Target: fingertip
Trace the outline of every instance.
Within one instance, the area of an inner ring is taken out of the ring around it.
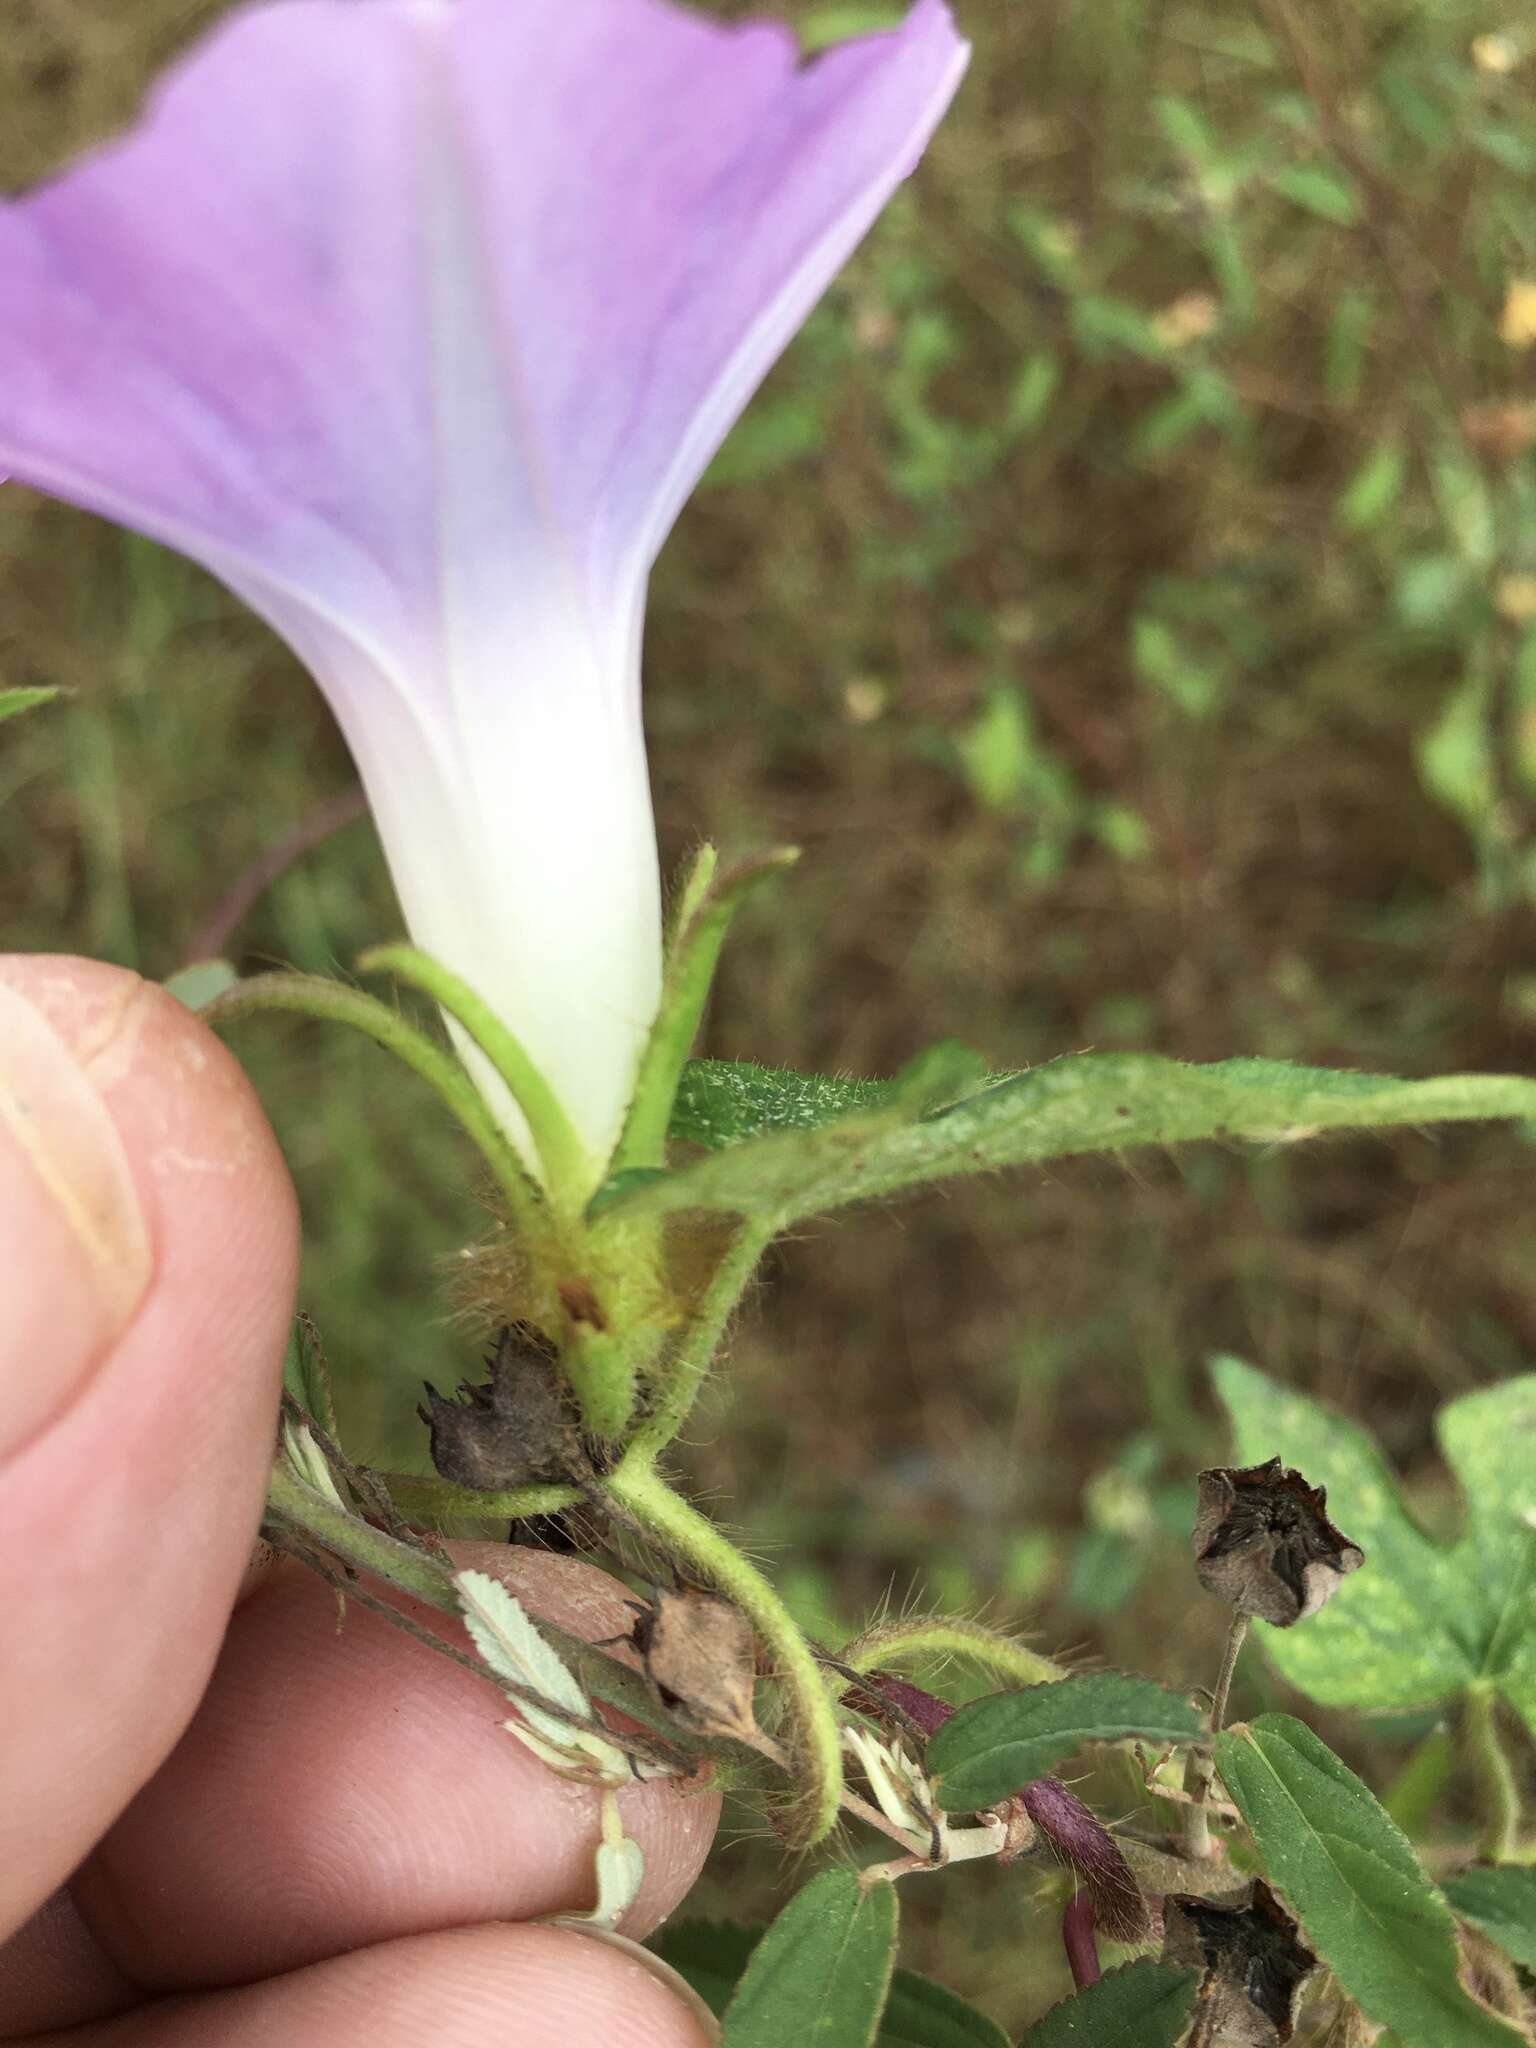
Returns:
[[[11,1401],[11,1456],[0,1465],[0,1611],[7,1615],[7,1655],[0,1670],[0,1724],[8,1730],[0,1781],[0,1928],[14,1924],[47,1893],[156,1766],[189,1718],[204,1683],[259,1520],[297,1259],[296,1202],[273,1135],[240,1067],[197,1019],[163,991],[122,969],[57,955],[0,956],[0,1088],[10,1067],[10,1167],[0,1174],[0,1205],[33,1220],[20,1296],[30,1305],[9,1321],[25,1352],[0,1394]],[[95,1322],[81,1300],[103,1274],[123,1282]]]
[[[446,1927],[586,1912],[593,1902],[602,1810],[595,1790],[555,1775],[504,1728],[510,1709],[498,1688],[352,1602],[340,1620],[335,1595],[311,1573],[286,1565],[235,1616],[213,1684],[185,1739],[75,1879],[75,1896],[107,1954],[134,1961],[146,1982],[164,1991],[228,1984],[299,1967],[367,1945]],[[706,1784],[654,1779],[619,1793],[620,1812],[646,1863],[641,1887],[624,1932],[644,1936],[672,1911],[695,1882],[717,1827],[720,1797]],[[597,1638],[612,1635],[625,1614],[625,1589],[589,1564],[501,1546],[472,1545],[471,1560],[509,1580],[533,1614]]]

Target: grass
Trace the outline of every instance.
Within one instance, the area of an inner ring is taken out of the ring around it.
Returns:
[[[880,1074],[947,1034],[1012,1067],[1075,1048],[1143,1045],[1191,1059],[1247,1052],[1412,1073],[1536,1066],[1536,353],[1519,344],[1510,287],[1536,277],[1536,42],[1519,11],[1461,3],[974,0],[974,73],[927,163],[775,375],[667,548],[654,583],[646,697],[663,849],[673,866],[702,834],[736,853],[794,841],[806,858],[740,919],[707,1031],[711,1053]],[[854,1218],[785,1248],[686,1452],[697,1486],[753,1532],[807,1608],[857,1623],[893,1587],[1030,1616],[1043,1638],[1178,1677],[1215,1658],[1219,1629],[1180,1561],[1190,1473],[1222,1451],[1201,1362],[1232,1349],[1367,1418],[1440,1517],[1426,1419],[1447,1393],[1527,1367],[1536,1349],[1528,1135],[1502,1130],[1072,1166]],[[0,733],[0,932],[11,946],[79,949],[167,975],[228,883],[351,780],[329,717],[291,659],[205,577],[155,550],[13,488],[0,495],[0,680],[73,693]],[[295,1024],[249,1023],[239,1039],[282,1134],[306,1207],[306,1293],[343,1375],[344,1418],[359,1451],[402,1455],[417,1380],[453,1378],[477,1340],[444,1317],[432,1276],[477,1224],[462,1149],[407,1080],[384,1091],[373,1051]],[[151,67],[220,6],[23,0],[0,54],[4,173],[20,183],[125,116]],[[240,927],[239,962],[334,970],[399,926],[369,826],[353,823],[289,871]],[[1007,2013],[1016,1961],[998,1957],[981,1873],[914,1907],[910,1950]],[[1381,1738],[1377,1782],[1403,1752]]]

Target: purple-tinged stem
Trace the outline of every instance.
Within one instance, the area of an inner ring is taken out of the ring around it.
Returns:
[[[1062,1924],[1063,1944],[1075,1985],[1080,1992],[1098,1982],[1102,1973],[1096,1940],[1094,1906],[1089,1894],[1078,1890],[1064,1909]]]

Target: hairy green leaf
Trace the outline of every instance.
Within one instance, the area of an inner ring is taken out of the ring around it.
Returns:
[[[1456,1913],[1475,1926],[1519,1964],[1536,1971],[1536,1867],[1509,1865],[1468,1869],[1444,1883],[1444,1891]]]
[[[1008,2038],[996,2023],[943,1986],[913,1972],[898,1969],[894,1974],[890,1996],[876,2038],[876,2048],[1009,2048]]]
[[[1312,1946],[1367,2015],[1391,2027],[1406,2048],[1512,2048],[1524,2035],[1472,1997],[1462,1983],[1452,1911],[1418,1862],[1411,1845],[1364,1785],[1307,1727],[1285,1715],[1269,1715],[1217,1738],[1217,1762],[1223,1780],[1254,1838],[1267,1878],[1302,1925]]]
[[[1394,1475],[1369,1435],[1334,1412],[1274,1383],[1236,1359],[1224,1358],[1212,1367],[1216,1388],[1234,1423],[1238,1460],[1252,1463],[1276,1453],[1329,1492],[1329,1513],[1366,1554],[1366,1566],[1345,1581],[1324,1611],[1288,1632],[1257,1624],[1268,1657],[1294,1685],[1323,1703],[1376,1712],[1431,1705],[1455,1698],[1478,1677],[1492,1677],[1530,1726],[1536,1729],[1536,1374],[1461,1398],[1441,1411],[1437,1431],[1448,1462],[1460,1479],[1468,1508],[1464,1535],[1450,1549],[1431,1542],[1408,1516]]]
[[[1247,1059],[1194,1067],[1155,1055],[1087,1054],[1072,1056],[1000,1081],[915,1119],[890,1093],[828,1120],[794,1123],[789,1109],[780,1123],[738,1143],[716,1122],[721,1149],[626,1194],[612,1206],[653,1216],[692,1208],[749,1214],[776,1230],[808,1216],[927,1182],[1084,1153],[1214,1138],[1290,1143],[1328,1130],[1536,1115],[1536,1081],[1520,1076],[1454,1076],[1436,1080],[1406,1081]],[[828,1101],[809,1084],[801,1105]]]
[[[1194,1971],[1144,1958],[1108,1973],[1096,1984],[1055,2006],[1025,2034],[1021,2048],[1173,2048],[1183,2037],[1194,2003],[1198,1980]]]
[[[651,1939],[650,1947],[687,1981],[717,2017],[722,2017],[752,1954],[764,1930],[722,1921],[678,1921],[665,1926]]]
[[[945,1988],[913,1972],[896,1969],[875,2040],[875,2048],[1008,2048],[1007,2037],[997,2024]],[[723,1922],[678,1922],[664,1929],[650,1944],[701,1996],[718,2018],[725,2013],[736,1985],[762,1935],[762,1930]]]
[[[941,1808],[951,1812],[974,1812],[1011,1795],[1088,1741],[1113,1741],[1135,1736],[1166,1742],[1192,1740],[1202,1732],[1202,1720],[1187,1699],[1148,1679],[1111,1672],[1098,1672],[983,1697],[959,1709],[937,1732],[927,1746],[926,1761]]]
[[[897,1904],[894,1886],[880,1881],[864,1887],[854,1871],[830,1868],[814,1878],[787,1904],[757,1945],[724,2016],[724,2048],[867,2048],[872,2044],[891,1983],[896,1938]]]
[[[284,1388],[312,1419],[334,1438],[337,1426],[329,1372],[314,1324],[306,1314],[299,1314],[290,1333],[284,1368]]]

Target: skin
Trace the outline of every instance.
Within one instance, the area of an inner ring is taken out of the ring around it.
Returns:
[[[589,1907],[597,1795],[551,1775],[499,1726],[508,1710],[498,1691],[353,1604],[340,1626],[334,1595],[297,1566],[251,1570],[297,1268],[297,1205],[273,1136],[238,1065],[192,1015],[136,976],[86,960],[0,957],[0,1616],[0,2041],[85,2048],[268,2048],[484,2044],[507,2048],[602,2040],[607,2048],[698,2048],[717,2037],[704,2015],[630,1946],[534,1920]],[[710,1793],[654,1782],[621,1794],[627,1830],[644,1848],[646,1881],[623,1932],[643,1937],[686,1895],[712,1838],[719,1804]],[[478,1544],[464,1558],[503,1577],[532,1609],[596,1639],[626,1627],[623,1590],[589,1565]]]

